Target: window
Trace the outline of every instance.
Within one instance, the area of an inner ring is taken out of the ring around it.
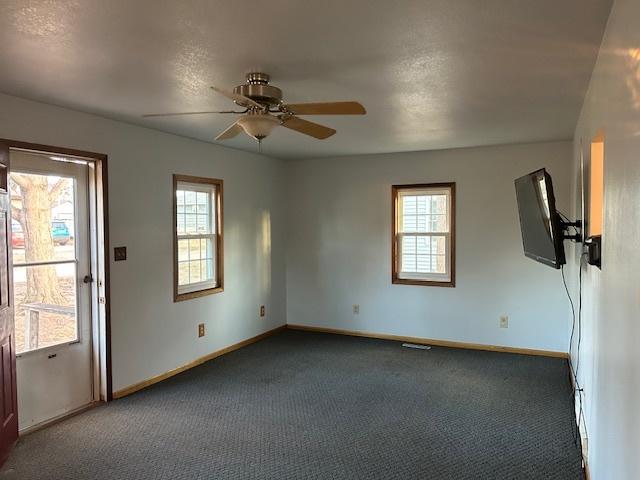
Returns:
[[[426,285],[455,287],[455,182],[445,184],[397,185],[392,187],[393,229],[392,254],[392,282],[399,284]]]
[[[602,235],[603,229],[603,210],[604,188],[604,135],[600,132],[593,140],[591,144],[590,184],[589,197],[589,209],[588,236],[595,236]]]
[[[174,203],[174,301],[180,301],[223,291],[222,207],[223,180],[177,175],[173,175]]]

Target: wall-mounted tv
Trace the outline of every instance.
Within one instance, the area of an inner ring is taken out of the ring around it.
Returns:
[[[564,236],[563,223],[556,209],[551,176],[543,168],[515,180],[516,193],[524,251],[526,256],[539,262],[557,269],[566,263],[563,242]]]

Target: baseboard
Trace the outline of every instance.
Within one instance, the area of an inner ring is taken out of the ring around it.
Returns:
[[[88,404],[56,416],[52,418],[31,426],[19,431],[19,438],[61,422],[86,411],[104,403],[103,401],[99,400],[98,401],[94,401]]]
[[[164,373],[160,374],[138,383],[128,386],[113,393],[113,398],[118,399],[129,395],[157,383],[190,369],[215,358],[239,349],[248,345],[256,342],[272,335],[286,329],[286,324],[276,328],[211,353],[205,356],[199,358],[187,364]]]
[[[357,331],[291,324],[287,324],[286,329],[354,336],[406,342],[412,343],[455,348],[468,349],[519,354],[551,357],[560,358],[568,358],[568,354],[564,352],[531,349],[472,343],[404,336]]]

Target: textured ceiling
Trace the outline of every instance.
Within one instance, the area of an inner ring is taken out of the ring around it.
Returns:
[[[241,1],[75,0],[4,0],[0,5],[0,92],[78,109],[172,133],[210,141],[234,120],[228,115],[149,119],[139,117],[146,113],[231,108],[231,102],[207,89],[210,84],[230,88],[244,81],[245,72],[259,70],[272,74],[272,83],[282,88],[287,102],[358,100],[369,110],[365,117],[304,117],[338,129],[338,134],[322,142],[280,127],[263,144],[263,153],[277,157],[294,158],[420,150],[571,138],[593,66],[611,4],[611,0],[372,0],[342,1],[247,0]],[[244,135],[223,144],[236,148],[257,151],[256,143]]]

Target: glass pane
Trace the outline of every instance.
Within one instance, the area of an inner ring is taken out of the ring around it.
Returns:
[[[416,237],[408,236],[403,236],[402,239],[401,251],[402,253],[402,266],[401,271],[406,272],[416,272]]]
[[[190,239],[189,242],[189,260],[198,260],[202,258],[202,250],[201,239]]]
[[[208,204],[209,200],[209,196],[207,193],[203,192],[197,192],[197,212],[200,213],[204,214],[208,214],[209,210],[209,206]]]
[[[430,196],[426,196],[422,196],[416,197],[416,213],[419,215],[424,215],[428,213],[430,213],[430,201],[431,197]]]
[[[430,230],[431,215],[422,215],[418,217],[417,218],[417,231],[420,232],[429,232]]]
[[[200,261],[196,260],[197,261],[190,261],[189,264],[189,283],[193,283],[200,282],[201,280],[201,274],[200,269],[201,271]]]
[[[198,233],[202,234],[206,234],[210,233],[210,229],[209,218],[208,214],[198,214],[197,217],[197,229]]]
[[[431,239],[431,244],[432,248],[431,253],[435,254],[444,255],[446,252],[446,238],[443,236],[432,236]]]
[[[179,189],[176,193],[177,213],[184,213],[185,209],[184,204],[185,201],[184,196],[184,191],[180,190]]]
[[[416,256],[412,254],[403,254],[402,259],[402,267],[401,271],[404,272],[411,273],[416,272]]]
[[[212,230],[211,234],[212,233],[216,233],[217,232],[217,228],[216,221],[217,223],[216,214],[217,216],[216,207],[217,197],[216,192],[216,191],[215,187],[210,195],[211,203],[210,213],[211,217],[210,223]]]
[[[448,230],[447,219],[447,215],[431,215],[431,227],[430,231],[435,232],[447,232]]]
[[[215,240],[210,238],[198,238],[194,239],[178,239],[178,285],[185,285],[215,279]]]
[[[431,260],[430,262],[431,257],[428,255],[417,255],[416,258],[416,268],[417,272],[425,273],[426,272],[430,272],[431,270]]]
[[[404,232],[413,233],[417,231],[418,231],[417,220],[418,217],[414,215],[405,215],[403,216],[403,220],[402,231]]]
[[[416,238],[416,254],[421,255],[429,255],[431,252],[431,238],[422,236]]]
[[[213,260],[211,259],[201,260],[201,267],[202,281],[211,280],[214,278],[213,271]]]
[[[186,240],[182,239],[184,240],[178,240],[178,261],[181,262],[188,261],[189,259],[189,240]]]
[[[432,209],[432,213],[439,214],[447,214],[447,195],[435,195],[431,197]]]
[[[202,251],[203,259],[215,259],[215,237],[211,238],[202,239]]]
[[[196,234],[197,232],[197,214],[188,213],[186,214],[185,215],[185,233],[188,234]]]
[[[12,172],[10,176],[11,203],[12,209],[12,230],[13,264],[59,260],[75,260],[74,236],[75,216],[75,188],[74,179],[52,175],[43,175]]]
[[[185,190],[185,205],[187,209],[186,211],[195,211],[194,207],[196,203],[196,192],[194,191]]]
[[[401,271],[407,273],[446,273],[446,236],[402,236],[402,246]]]
[[[76,300],[76,279],[75,262],[52,266],[13,267],[14,291],[16,352],[19,354],[28,351],[78,340],[78,335],[75,304]]]
[[[176,224],[178,234],[182,234],[186,233],[185,230],[185,215],[182,213],[178,213],[176,218],[177,220],[177,226]]]
[[[403,196],[403,200],[402,204],[403,206],[403,215],[417,215],[417,196]]]
[[[189,264],[188,260],[183,262],[179,262],[178,265],[178,284],[181,285],[185,285],[189,283]]]

